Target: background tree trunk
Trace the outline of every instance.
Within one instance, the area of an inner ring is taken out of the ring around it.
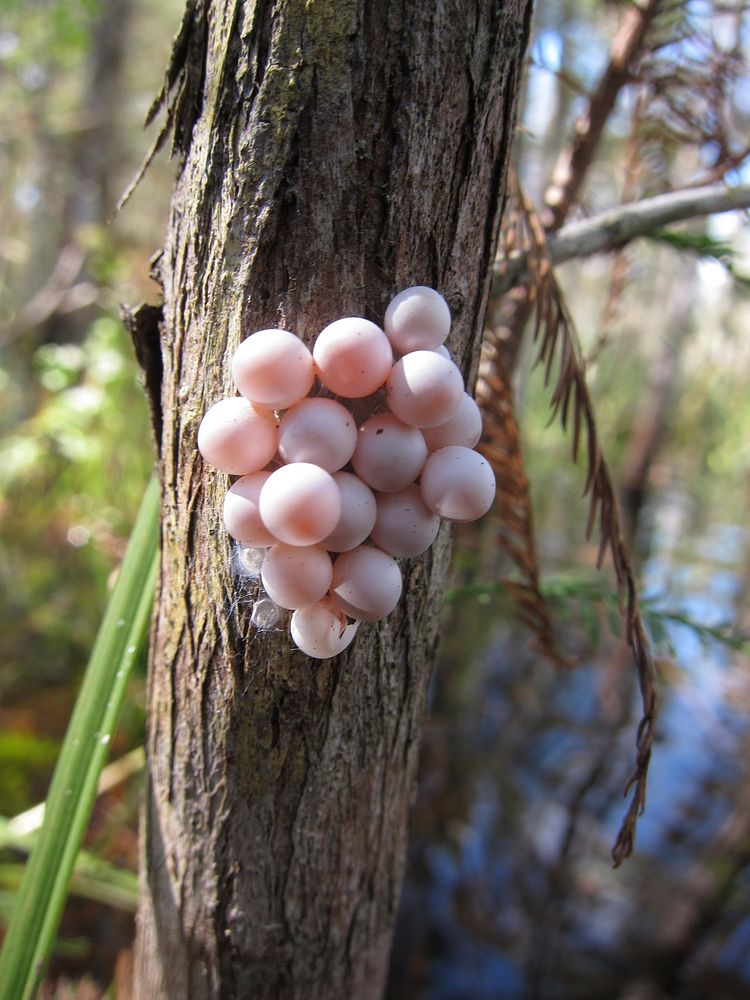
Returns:
[[[399,893],[422,713],[435,644],[449,550],[449,532],[444,528],[431,552],[404,565],[404,598],[386,622],[362,628],[349,652],[329,662],[311,661],[293,649],[287,629],[258,635],[249,627],[249,603],[238,603],[220,511],[227,478],[205,467],[196,450],[196,428],[209,404],[233,392],[228,358],[243,336],[263,327],[285,326],[311,342],[322,326],[343,315],[362,315],[380,322],[389,297],[412,283],[432,284],[446,296],[455,319],[449,345],[469,378],[475,371],[531,7],[530,0],[450,0],[437,4],[375,0],[289,0],[279,4],[248,0],[191,0],[168,73],[168,112],[182,159],[160,271],[165,301],[160,329],[163,376],[160,399],[163,536],[161,587],[151,657],[147,791],[136,991],[139,998],[270,997],[377,997],[382,992]]]

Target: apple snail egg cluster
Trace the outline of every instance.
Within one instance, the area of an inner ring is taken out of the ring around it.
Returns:
[[[396,559],[419,556],[435,542],[441,518],[458,522],[476,520],[489,510],[495,496],[495,479],[488,462],[474,449],[482,433],[481,415],[444,343],[452,323],[447,303],[434,289],[416,285],[397,294],[386,310],[383,329],[367,319],[347,316],[330,324],[318,335],[311,351],[293,332],[273,329],[255,332],[241,343],[232,360],[233,379],[240,395],[215,403],[204,416],[198,432],[198,449],[209,464],[237,478],[224,497],[224,526],[236,543],[234,572],[261,581],[264,593],[255,604],[251,622],[260,629],[278,620],[279,608],[292,610],[290,633],[297,647],[312,658],[329,658],[349,646],[361,621],[374,622],[389,615],[400,599],[403,579]],[[351,408],[356,400],[370,410],[359,427]],[[316,380],[332,396],[316,395]]]

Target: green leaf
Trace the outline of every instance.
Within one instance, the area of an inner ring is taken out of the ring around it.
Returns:
[[[68,891],[70,880],[95,800],[98,777],[105,762],[133,666],[148,630],[158,563],[159,511],[158,485],[154,478],[147,488],[120,571],[95,642],[46,800],[45,816],[20,887],[0,957],[0,1000],[29,1000],[36,995],[52,948]]]

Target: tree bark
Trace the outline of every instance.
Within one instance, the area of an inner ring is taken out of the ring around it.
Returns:
[[[468,378],[474,376],[497,236],[519,79],[529,28],[531,0],[447,0],[439,5],[379,0],[190,0],[168,75],[166,105],[181,160],[159,272],[164,292],[161,395],[153,410],[162,416],[160,463],[163,509],[161,584],[151,652],[147,784],[135,995],[141,998],[371,998],[382,993],[401,881],[421,719],[435,645],[450,541],[445,528],[428,554],[405,564],[403,601],[387,621],[361,628],[351,650],[332,661],[311,661],[293,649],[287,630],[255,633],[229,570],[229,544],[219,518],[227,478],[205,467],[196,450],[196,429],[208,405],[232,392],[229,358],[241,339],[261,327],[288,327],[310,342],[324,325],[345,314],[380,320],[390,296],[412,283],[430,284],[446,295],[455,320],[449,344]]]

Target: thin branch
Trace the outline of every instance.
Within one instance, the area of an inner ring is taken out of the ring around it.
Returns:
[[[615,106],[620,90],[631,81],[635,62],[641,51],[644,37],[659,9],[660,0],[647,0],[643,7],[634,4],[626,13],[611,46],[609,62],[593,94],[586,110],[575,123],[573,141],[562,151],[553,171],[551,182],[544,194],[549,217],[545,221],[547,230],[558,230],[578,195],[606,124]]]
[[[655,231],[669,224],[703,216],[750,207],[750,185],[728,187],[724,182],[700,188],[685,189],[622,205],[581,221],[568,224],[557,233],[548,235],[546,245],[551,264],[558,265],[570,260],[620,248],[635,239]],[[529,252],[518,252],[509,259],[496,264],[492,287],[492,296],[502,295],[526,277],[529,269]]]
[[[609,118],[616,105],[620,92],[636,78],[647,34],[664,0],[645,0],[642,7],[635,3],[626,11],[610,47],[608,64],[586,103],[585,111],[577,118],[570,140],[558,158],[545,194],[547,210],[546,229],[548,234],[561,228],[584,184]],[[517,287],[518,294],[506,300],[506,315],[503,324],[509,330],[505,340],[508,355],[517,354],[524,328],[533,307],[534,292],[520,283]]]
[[[48,322],[53,316],[74,312],[94,304],[99,299],[99,290],[93,282],[79,279],[84,268],[86,253],[84,249],[73,241],[63,246],[48,278],[35,294],[20,310],[18,314],[0,334],[0,347],[6,347]]]

